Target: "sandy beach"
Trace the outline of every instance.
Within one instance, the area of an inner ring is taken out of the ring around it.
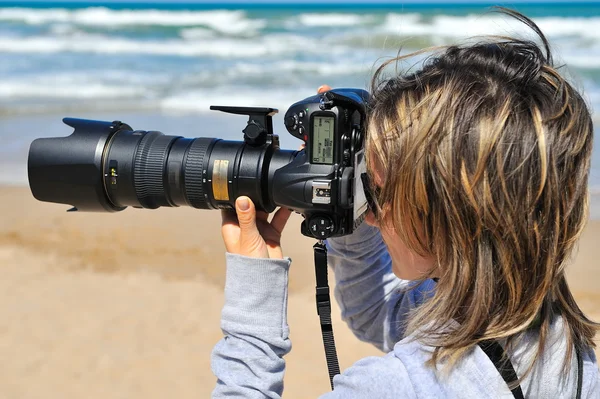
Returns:
[[[26,187],[0,187],[2,210],[0,214],[0,297],[0,397],[21,399],[45,397],[70,398],[204,398],[209,396],[215,382],[210,366],[210,351],[221,336],[219,325],[224,279],[224,249],[219,232],[220,212],[163,208],[155,211],[130,209],[116,214],[65,213],[67,207],[35,201]],[[329,386],[317,316],[313,302],[314,274],[312,259],[312,241],[299,233],[300,216],[295,216],[289,224],[283,242],[284,252],[293,259],[290,285],[289,320],[294,348],[288,357],[285,394],[286,398],[310,398],[326,392]],[[583,310],[595,320],[600,320],[600,247],[600,221],[588,223],[579,252],[569,270],[569,281]],[[337,307],[333,309],[335,335],[342,370],[364,356],[381,354],[369,345],[359,342],[342,322]]]

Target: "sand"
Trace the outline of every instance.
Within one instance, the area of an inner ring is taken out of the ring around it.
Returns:
[[[114,214],[66,213],[66,206],[36,202],[26,187],[0,187],[0,269],[0,398],[35,398],[46,397],[69,398],[208,398],[215,382],[210,366],[210,351],[221,336],[219,324],[224,278],[224,249],[219,232],[220,216],[217,211],[201,211],[188,208],[149,210],[130,209]],[[290,281],[289,320],[294,349],[287,357],[286,398],[316,397],[330,389],[313,297],[314,275],[311,240],[299,234],[300,216],[294,215],[282,240],[285,253],[293,259]],[[569,281],[582,308],[595,320],[600,320],[600,222],[594,221],[587,226],[577,257],[569,270]],[[340,320],[338,307],[333,307],[334,328],[341,368],[346,368],[362,357],[382,354],[374,348],[357,340]]]

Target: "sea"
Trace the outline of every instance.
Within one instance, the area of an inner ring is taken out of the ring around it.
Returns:
[[[246,119],[209,110],[210,105],[260,106],[277,108],[280,112],[274,119],[275,130],[281,137],[282,146],[297,147],[299,143],[284,130],[282,116],[290,105],[315,93],[320,85],[367,88],[373,72],[380,63],[394,56],[430,46],[460,43],[473,36],[497,34],[532,38],[532,34],[520,24],[492,11],[491,3],[433,4],[402,3],[378,4],[372,2],[329,5],[322,3],[268,4],[168,2],[108,2],[0,1],[0,183],[26,183],[25,163],[28,146],[34,138],[70,134],[60,120],[66,116],[105,120],[121,119],[137,129],[158,130],[188,137],[219,137],[240,140]],[[594,113],[595,126],[600,127],[600,2],[538,3],[509,5],[532,18],[549,38],[562,72],[583,94]],[[595,200],[594,215],[600,218],[600,136],[597,130],[590,182]]]

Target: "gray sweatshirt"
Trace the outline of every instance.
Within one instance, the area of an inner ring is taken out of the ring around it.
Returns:
[[[334,378],[334,391],[321,395],[323,399],[346,398],[511,398],[512,394],[492,362],[479,347],[474,348],[446,377],[426,365],[432,349],[404,334],[403,327],[408,312],[423,302],[436,289],[433,280],[420,285],[399,279],[392,273],[390,257],[377,229],[363,224],[352,235],[328,240],[328,263],[335,273],[335,296],[341,308],[343,318],[357,337],[378,347],[387,355],[362,359]],[[227,269],[224,305],[221,326],[225,337],[214,346],[211,361],[217,383],[212,398],[278,398],[282,397],[285,366],[283,358],[291,349],[287,319],[288,273],[291,260],[256,259],[227,253],[226,257]],[[553,324],[542,360],[521,385],[525,398],[575,398],[577,378],[577,363],[573,354],[571,373],[563,376],[561,369],[566,349],[562,320],[558,317]],[[600,398],[600,375],[593,350],[583,351],[583,375],[582,398]],[[510,355],[517,374],[522,375],[536,348],[537,338],[532,334]]]

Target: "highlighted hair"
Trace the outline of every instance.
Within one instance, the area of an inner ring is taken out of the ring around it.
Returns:
[[[444,360],[453,364],[481,340],[506,339],[509,346],[515,344],[520,334],[535,327],[539,332],[539,348],[531,368],[542,352],[552,319],[559,313],[565,322],[569,349],[564,367],[568,371],[573,347],[595,347],[593,339],[599,326],[583,314],[572,296],[565,277],[565,266],[588,218],[588,177],[592,147],[593,126],[589,110],[581,96],[555,69],[547,40],[533,21],[511,10],[500,10],[528,25],[541,39],[542,47],[530,41],[504,37],[489,37],[470,45],[438,48],[418,72],[384,79],[384,69],[391,64],[428,51],[422,51],[393,59],[380,66],[373,77],[371,107],[366,145],[369,163],[377,166],[382,187],[376,199],[380,216],[391,220],[396,231],[407,246],[417,254],[435,258],[437,266],[431,273],[439,277],[435,295],[412,315],[407,333],[417,333],[417,338],[436,348],[432,356],[432,365]]]

